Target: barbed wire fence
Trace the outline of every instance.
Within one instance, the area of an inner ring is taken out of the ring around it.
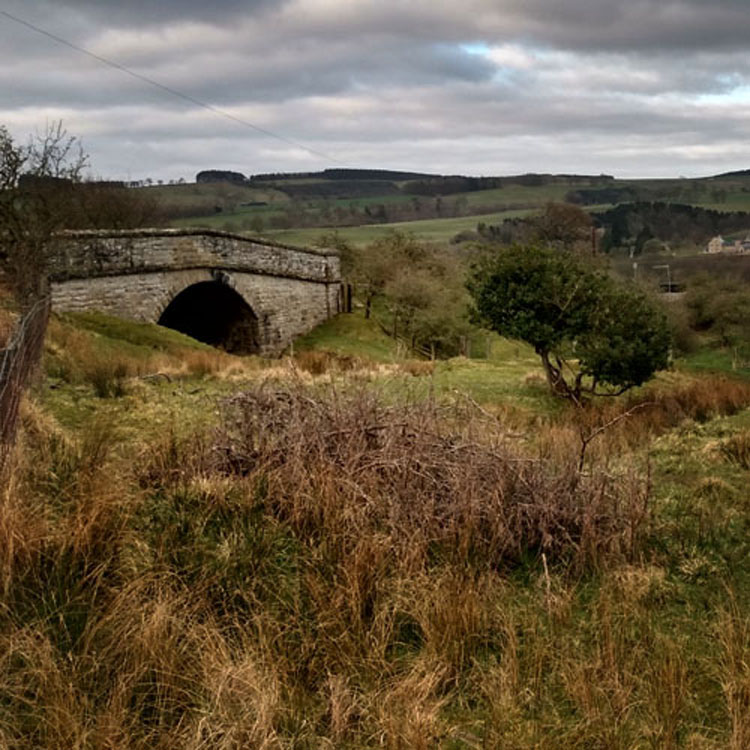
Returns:
[[[20,406],[23,393],[40,363],[50,309],[50,297],[46,295],[36,300],[19,318],[5,348],[0,348],[0,477],[4,473],[15,439],[18,423]]]

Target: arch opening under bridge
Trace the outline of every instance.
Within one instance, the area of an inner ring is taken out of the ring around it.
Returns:
[[[162,313],[158,321],[159,325],[174,329],[205,343],[236,354],[248,354],[260,352],[258,317],[241,294],[220,279],[195,283],[189,286],[176,295]]]

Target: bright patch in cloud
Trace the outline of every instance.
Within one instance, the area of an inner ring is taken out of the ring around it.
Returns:
[[[488,48],[485,54],[487,58],[500,67],[525,71],[530,70],[537,66],[539,62],[539,56],[519,45],[508,44],[500,46]]]

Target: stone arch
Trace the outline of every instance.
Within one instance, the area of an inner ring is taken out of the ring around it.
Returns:
[[[260,343],[258,317],[244,296],[236,290],[229,275],[218,271],[204,280],[198,280],[190,284],[177,293],[165,307],[158,319],[158,324],[177,330],[207,344],[225,349],[230,352],[244,354],[260,352]]]

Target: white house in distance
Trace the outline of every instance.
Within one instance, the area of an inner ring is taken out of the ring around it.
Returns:
[[[722,236],[718,235],[709,241],[705,249],[706,254],[750,254],[750,235],[743,240],[738,240],[732,241],[724,240]]]

